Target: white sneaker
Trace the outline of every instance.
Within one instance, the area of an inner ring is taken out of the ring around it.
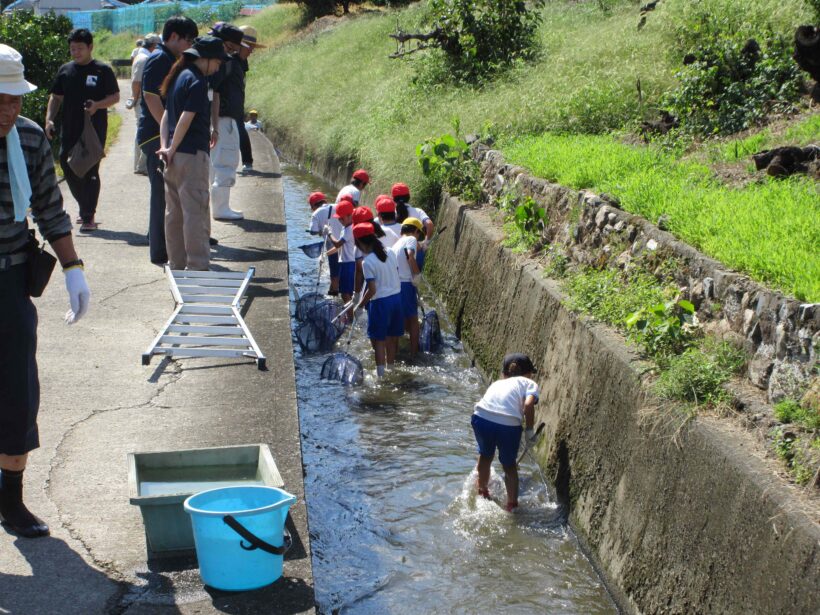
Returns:
[[[213,216],[215,220],[239,220],[244,218],[243,212],[235,210],[228,208],[219,212],[215,212]]]

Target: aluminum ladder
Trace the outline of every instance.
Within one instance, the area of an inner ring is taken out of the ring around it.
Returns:
[[[250,267],[247,272],[199,271],[171,270],[166,264],[165,271],[176,306],[172,315],[153,342],[142,356],[142,365],[149,365],[152,355],[162,355],[174,357],[226,357],[231,358],[254,357],[259,370],[266,369],[266,360],[240,314],[240,305],[255,273],[255,267]]]

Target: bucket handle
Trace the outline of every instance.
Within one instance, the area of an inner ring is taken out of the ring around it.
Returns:
[[[227,515],[223,517],[223,522],[250,544],[246,545],[244,541],[240,541],[240,547],[245,550],[249,551],[260,549],[268,553],[276,555],[283,555],[292,547],[292,538],[287,528],[283,528],[283,546],[274,546],[262,540],[252,533],[235,519],[232,515]]]

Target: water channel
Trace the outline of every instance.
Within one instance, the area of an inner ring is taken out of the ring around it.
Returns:
[[[351,388],[320,380],[319,373],[326,354],[303,354],[294,339],[297,390],[316,596],[321,613],[513,613],[590,614],[618,612],[600,579],[562,519],[552,493],[529,454],[522,463],[520,510],[513,515],[474,495],[475,444],[470,426],[472,408],[487,386],[441,318],[447,346],[442,353],[399,363],[382,382],[375,380],[372,352],[363,327],[356,329],[350,351],[362,359],[367,374],[364,386]],[[291,284],[301,293],[313,291],[317,272],[317,260],[307,258],[297,246],[314,240],[306,231],[310,215],[306,196],[317,188],[334,197],[337,190],[295,167],[283,167]],[[505,501],[503,482],[495,467],[490,491],[499,501]],[[434,297],[427,295],[426,302],[434,305]],[[326,273],[320,287],[327,289]]]

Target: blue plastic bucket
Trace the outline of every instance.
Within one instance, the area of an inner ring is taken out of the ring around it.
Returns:
[[[296,500],[295,496],[277,488],[261,486],[238,486],[207,490],[185,499],[184,508],[191,518],[196,549],[202,579],[205,584],[216,589],[235,591],[251,590],[271,584],[282,576],[283,554],[290,546],[290,536],[285,533],[285,522],[289,508]]]

